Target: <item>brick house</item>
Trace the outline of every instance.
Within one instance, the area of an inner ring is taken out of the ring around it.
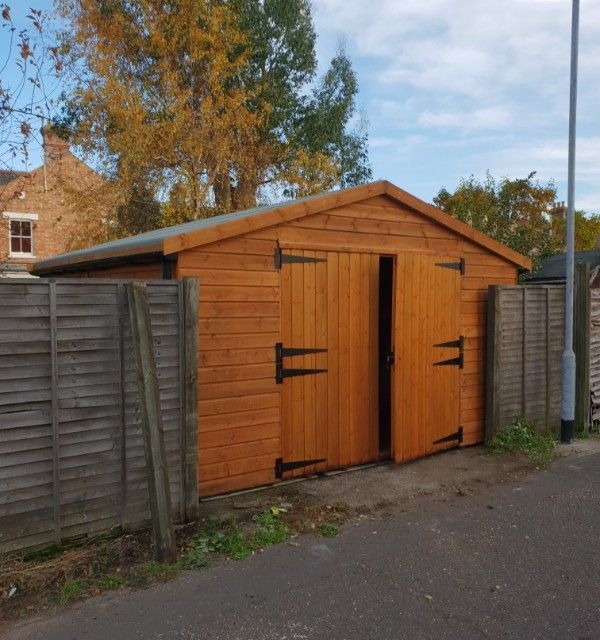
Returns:
[[[28,266],[38,260],[62,253],[72,248],[72,241],[81,223],[81,216],[75,204],[78,192],[99,187],[104,182],[100,176],[71,153],[67,142],[60,138],[47,126],[42,129],[44,155],[44,164],[29,172],[0,170],[0,277],[22,277],[28,275]],[[101,223],[99,212],[98,222]]]

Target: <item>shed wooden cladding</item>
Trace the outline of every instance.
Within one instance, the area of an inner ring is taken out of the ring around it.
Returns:
[[[487,289],[490,284],[515,284],[519,267],[530,268],[529,260],[386,182],[376,183],[244,214],[234,214],[209,222],[192,223],[166,231],[160,243],[156,234],[102,246],[84,256],[65,256],[39,265],[40,273],[61,273],[71,270],[126,276],[134,245],[139,256],[146,250],[151,267],[158,270],[160,255],[177,255],[173,277],[195,276],[200,280],[199,327],[199,491],[203,496],[274,482],[277,474],[283,478],[373,461],[387,456],[402,461],[458,444],[471,445],[483,440],[486,312]],[[395,321],[393,338],[396,362],[393,368],[391,451],[382,450],[378,391],[380,370],[380,257],[393,261]],[[454,359],[462,352],[462,365],[435,365],[437,361]],[[460,347],[433,345],[457,341],[463,335]]]

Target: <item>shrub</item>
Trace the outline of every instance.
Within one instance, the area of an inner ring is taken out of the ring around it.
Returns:
[[[518,418],[514,424],[505,428],[495,435],[487,444],[491,451],[510,453],[521,452],[527,455],[536,465],[543,466],[552,460],[555,456],[555,438],[550,434],[542,433],[524,418]]]

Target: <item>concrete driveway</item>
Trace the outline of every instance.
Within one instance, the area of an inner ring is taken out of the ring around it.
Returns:
[[[600,561],[597,547],[600,529],[600,453],[561,458],[545,471],[534,472],[507,483],[481,487],[473,493],[449,497],[423,496],[393,508],[391,512],[347,525],[341,537],[329,540],[305,535],[296,546],[278,546],[240,563],[226,562],[201,572],[185,574],[173,582],[137,592],[120,592],[87,601],[50,618],[38,618],[0,630],[3,640],[208,639],[214,640],[383,639],[562,638],[579,640],[600,638]]]

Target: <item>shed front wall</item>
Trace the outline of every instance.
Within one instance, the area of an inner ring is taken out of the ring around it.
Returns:
[[[388,198],[381,196],[244,235],[183,251],[178,255],[177,277],[194,276],[200,279],[199,333],[199,493],[207,495],[270,483],[275,480],[274,460],[282,455],[282,386],[275,382],[275,344],[282,340],[282,281],[287,276],[275,268],[273,251],[278,244],[283,251],[331,252],[339,257],[349,255],[390,255],[413,252],[465,258],[466,270],[460,285],[460,328],[466,339],[464,366],[460,373],[460,423],[464,431],[464,446],[481,442],[484,436],[485,337],[487,288],[491,284],[515,284],[518,278],[517,268],[513,264]],[[329,390],[319,396],[319,402],[334,402],[338,395]],[[327,306],[332,316],[338,307]]]

